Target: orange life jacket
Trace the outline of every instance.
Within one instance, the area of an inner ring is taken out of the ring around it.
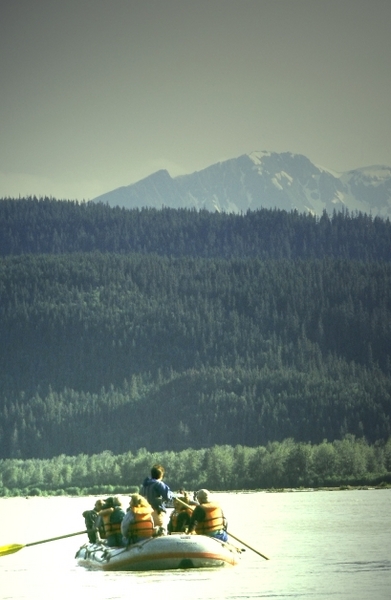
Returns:
[[[224,529],[224,518],[223,513],[219,505],[214,503],[206,503],[201,505],[206,514],[204,520],[197,522],[196,529],[196,534],[202,534],[207,535],[212,532]]]
[[[144,538],[148,538],[153,536],[154,530],[154,526],[152,516],[153,509],[150,507],[132,507],[132,511],[134,515],[135,519],[129,526],[129,537]]]
[[[169,531],[174,532],[178,532],[178,518],[184,511],[188,516],[188,520],[190,520],[191,515],[193,511],[190,509],[185,508],[177,512],[176,510],[171,514],[169,522],[169,528],[168,526]]]

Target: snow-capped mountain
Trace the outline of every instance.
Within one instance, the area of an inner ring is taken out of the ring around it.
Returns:
[[[119,188],[93,199],[93,202],[102,202],[110,205],[131,208],[142,207],[203,208],[211,211],[240,212],[262,208],[275,208],[321,215],[325,209],[329,213],[346,209],[353,214],[357,211],[375,216],[391,217],[391,168],[386,166],[365,167],[342,173],[335,173],[325,168],[317,166],[304,156],[287,152],[279,153],[260,151],[215,164],[195,173],[172,178],[166,170],[157,171],[146,178],[128,186]]]

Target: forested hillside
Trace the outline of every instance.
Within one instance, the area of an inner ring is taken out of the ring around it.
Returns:
[[[336,214],[331,218],[264,210],[237,215],[179,210],[128,210],[44,199],[0,200],[0,458],[47,458],[63,454],[136,451],[144,446],[150,452],[202,448],[225,444],[255,447],[286,439],[315,444],[352,434],[372,442],[388,439],[391,433],[391,222],[363,215]]]

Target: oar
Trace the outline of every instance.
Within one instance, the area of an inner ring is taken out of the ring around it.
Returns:
[[[227,534],[231,537],[251,550],[266,560],[269,560],[269,558],[245,542],[234,535],[230,532],[227,531]],[[180,503],[188,508],[192,510],[194,510],[195,506],[188,505],[188,504],[184,502],[177,497],[175,499]]]
[[[234,535],[230,532],[227,531],[228,535],[233,538],[237,541],[245,546],[266,560],[270,560],[269,557],[268,557],[249,545],[245,542]]]
[[[52,538],[25,544],[11,544],[0,547],[0,557],[17,552],[23,548],[40,544],[54,541],[66,538],[83,534],[88,532],[86,530],[78,532],[64,535]]]

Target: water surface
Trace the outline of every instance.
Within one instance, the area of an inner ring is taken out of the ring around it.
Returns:
[[[106,573],[87,570],[77,565],[74,556],[77,549],[86,540],[84,535],[30,547],[0,558],[0,600],[40,600],[44,599],[69,600],[80,598],[84,600],[107,600],[135,598],[179,598],[189,600],[264,598],[280,599],[295,598],[313,600],[388,600],[391,596],[391,521],[390,512],[391,490],[352,490],[347,491],[227,493],[217,494],[229,521],[229,531],[269,558],[268,562],[249,549],[243,553],[239,565],[219,570],[201,570],[137,573]],[[0,536],[0,545],[12,543],[26,543],[84,530],[84,521],[80,513],[93,506],[95,498],[60,498],[1,499],[2,528]]]

